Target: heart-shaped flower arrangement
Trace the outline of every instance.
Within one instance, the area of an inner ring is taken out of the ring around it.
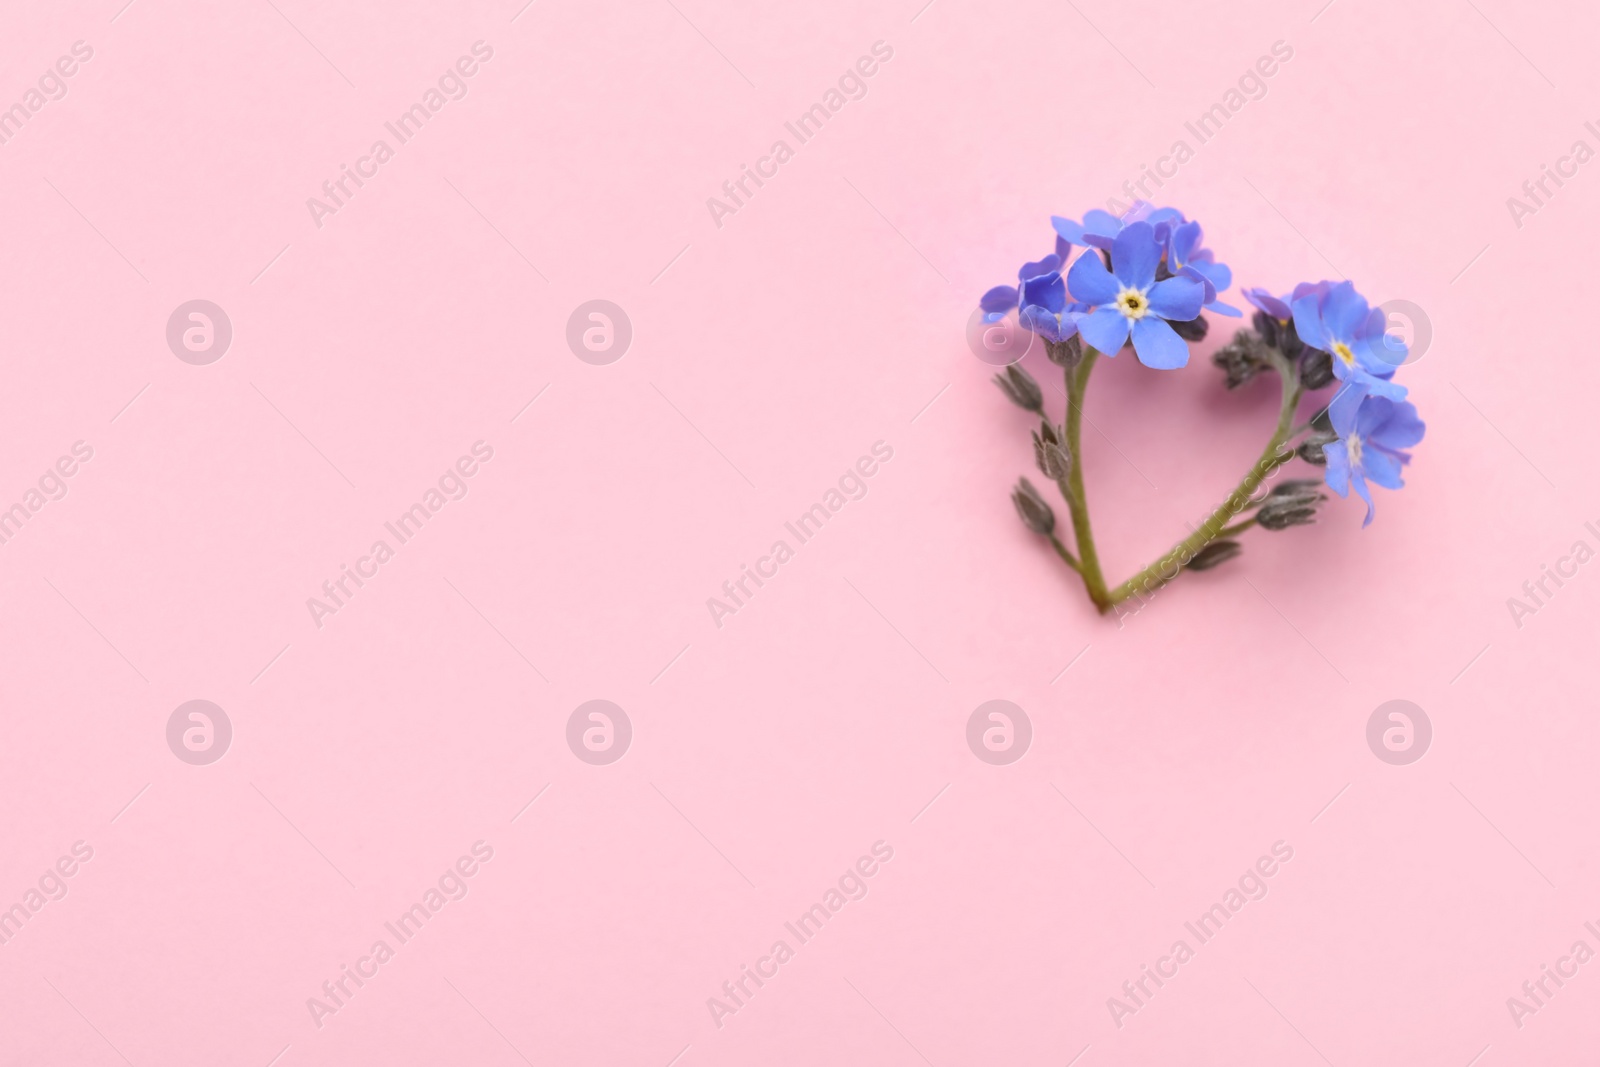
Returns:
[[[1037,468],[1058,486],[1071,516],[1076,555],[1057,534],[1053,509],[1028,479],[1020,478],[1011,498],[1026,527],[1049,540],[1062,560],[1082,577],[1087,594],[1100,612],[1122,612],[1130,598],[1145,599],[1184,570],[1205,571],[1242,552],[1237,536],[1251,527],[1275,532],[1314,522],[1323,483],[1344,498],[1353,488],[1368,507],[1364,526],[1374,517],[1369,481],[1390,490],[1400,488],[1409,448],[1422,440],[1425,427],[1393,376],[1408,352],[1387,330],[1386,316],[1347,282],[1304,282],[1282,298],[1258,287],[1243,291],[1255,311],[1252,323],[1212,356],[1231,390],[1270,368],[1281,381],[1282,399],[1276,427],[1255,465],[1194,532],[1126,582],[1110,588],[1102,572],[1091,526],[1080,461],[1083,398],[1096,360],[1131,347],[1141,364],[1161,371],[1187,365],[1190,342],[1204,338],[1208,324],[1201,311],[1239,318],[1243,312],[1217,298],[1232,284],[1232,271],[1203,246],[1201,226],[1176,210],[1139,202],[1121,217],[1094,209],[1081,222],[1052,216],[1056,239],[1054,252],[1019,269],[1019,285],[993,287],[980,300],[981,321],[989,328],[1016,328],[1042,341],[1049,360],[1063,370],[1067,401],[1064,423],[1057,425],[1045,413],[1040,385],[1015,361],[994,379],[1010,401],[1044,420],[1032,437]],[[1280,468],[1295,458],[1326,469],[1322,481],[1295,478],[1267,487]],[[1293,424],[1302,396],[1337,383],[1332,399],[1303,424]]]

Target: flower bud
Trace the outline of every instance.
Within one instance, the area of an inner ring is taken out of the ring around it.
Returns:
[[[1018,514],[1025,526],[1037,534],[1046,535],[1053,533],[1055,522],[1053,511],[1034,486],[1025,478],[1019,478],[1018,484],[1013,490],[1012,499]]]
[[[1042,440],[1036,432],[1033,438],[1036,462],[1041,474],[1053,481],[1060,481],[1066,477],[1070,471],[1070,457],[1060,444]]]
[[[1280,483],[1271,490],[1267,497],[1268,501],[1319,495],[1323,483],[1318,479],[1291,479]]]
[[[1337,439],[1336,435],[1329,433],[1314,433],[1303,442],[1296,450],[1297,456],[1304,461],[1315,466],[1325,466],[1327,461],[1323,446]]]
[[[1027,411],[1042,412],[1042,389],[1028,372],[1015,363],[1006,367],[1004,374],[996,374],[993,379],[1002,392],[1015,404]]]
[[[1308,347],[1304,347],[1298,361],[1299,376],[1302,384],[1308,390],[1320,389],[1334,381],[1332,358],[1328,353]]]
[[[1299,337],[1294,321],[1290,319],[1282,328],[1278,346],[1279,350],[1288,358],[1292,360],[1300,356],[1307,346]]]
[[[1263,342],[1270,347],[1278,347],[1280,339],[1279,321],[1273,316],[1265,312],[1257,310],[1254,314],[1251,321],[1256,330],[1260,335]]]
[[[1081,338],[1076,334],[1061,343],[1046,342],[1046,355],[1050,362],[1065,368],[1075,367],[1081,361],[1083,354],[1083,347]]]
[[[1313,505],[1301,507],[1263,507],[1257,516],[1258,524],[1261,528],[1271,531],[1280,531],[1292,526],[1314,524],[1316,509]]]
[[[1233,389],[1245,384],[1269,364],[1265,352],[1265,343],[1261,336],[1247,329],[1239,329],[1229,343],[1213,353],[1212,362],[1224,371],[1226,388]]]
[[[1311,524],[1315,521],[1316,507],[1327,498],[1320,490],[1322,482],[1306,479],[1298,479],[1284,482],[1273,489],[1256,513],[1256,521],[1262,528],[1273,531],[1280,531],[1292,526]]]
[[[1186,565],[1189,570],[1204,571],[1217,566],[1241,554],[1243,548],[1238,542],[1226,540],[1212,541],[1201,549]]]
[[[1190,342],[1199,342],[1205,338],[1209,329],[1209,322],[1204,317],[1197,317],[1193,319],[1184,321],[1169,321],[1168,325],[1183,339]]]

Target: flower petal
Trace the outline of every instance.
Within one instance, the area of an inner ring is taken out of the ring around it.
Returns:
[[[1106,211],[1099,209],[1092,209],[1084,215],[1084,228],[1087,232],[1109,237],[1115,237],[1123,227],[1123,221],[1116,216]]]
[[[1345,365],[1342,360],[1335,358],[1332,363],[1335,377],[1343,381],[1357,385],[1374,396],[1396,401],[1404,400],[1408,392],[1407,388],[1382,377],[1373,374],[1358,362],[1355,366]]]
[[[1023,327],[1047,341],[1057,343],[1064,341],[1077,333],[1079,315],[1073,312],[1055,313],[1037,305],[1030,305],[1021,312],[1019,319]]]
[[[1363,472],[1368,479],[1387,489],[1398,489],[1403,487],[1402,464],[1396,455],[1384,449],[1372,446],[1370,442],[1363,452]]]
[[[1357,331],[1357,350],[1367,349],[1369,364],[1375,371],[1381,368],[1388,368],[1391,372],[1405,363],[1409,349],[1405,342],[1399,337],[1388,333],[1388,317],[1381,308],[1372,308],[1369,312],[1366,321]]]
[[[1076,299],[1092,305],[1108,304],[1114,301],[1120,288],[1116,280],[1105,267],[1098,252],[1089,252],[1079,258],[1070,269],[1067,280],[1069,288]]]
[[[1204,290],[1202,301],[1202,305],[1209,304],[1217,299],[1217,293],[1216,289],[1205,275],[1195,268],[1192,263],[1183,267],[1177,272],[1179,276],[1189,278],[1202,283]]]
[[[1369,435],[1381,447],[1392,450],[1398,450],[1414,446],[1422,440],[1425,432],[1425,425],[1418,417],[1415,406],[1408,402],[1397,402],[1388,405],[1369,431]]]
[[[1329,488],[1342,497],[1348,497],[1350,485],[1350,473],[1347,447],[1342,440],[1323,445],[1323,451],[1327,461],[1324,479]]]
[[[1367,301],[1355,288],[1352,282],[1344,281],[1333,287],[1329,292],[1322,310],[1322,316],[1325,327],[1332,339],[1349,343],[1354,343],[1361,328],[1365,325],[1369,309]]]
[[[1058,312],[1064,309],[1066,301],[1065,286],[1058,270],[1031,278],[1024,282],[1019,295],[1019,301],[1023,307],[1039,305],[1051,312]]]
[[[1215,261],[1214,254],[1210,249],[1204,249],[1194,255],[1189,263],[1220,291],[1230,288],[1233,280],[1231,269],[1225,264]]]
[[[1242,291],[1245,298],[1253,306],[1280,321],[1287,321],[1293,317],[1293,312],[1287,302],[1275,296],[1263,288],[1256,287]]]
[[[1139,359],[1145,366],[1160,370],[1177,369],[1186,365],[1190,356],[1187,344],[1164,319],[1147,316],[1134,323],[1132,333],[1134,348]]]
[[[1113,246],[1114,240],[1124,226],[1124,221],[1111,213],[1100,209],[1093,209],[1085,213],[1082,227],[1083,236],[1081,243],[1108,251]]]
[[[1175,272],[1188,263],[1199,248],[1202,234],[1200,224],[1192,221],[1178,226],[1172,231],[1170,245],[1169,270]]]
[[[1177,321],[1188,321],[1198,316],[1204,302],[1205,288],[1202,282],[1188,276],[1176,276],[1157,283],[1149,289],[1148,296],[1151,312],[1165,319]]]
[[[1051,254],[1036,262],[1025,263],[1018,273],[1019,280],[1025,282],[1032,278],[1060,270],[1061,261],[1058,256]]]
[[[1098,351],[1114,357],[1127,341],[1129,332],[1129,319],[1114,307],[1101,307],[1081,320],[1079,324],[1079,333],[1087,344]]]
[[[1352,478],[1356,492],[1367,505],[1367,512],[1363,524],[1363,529],[1372,522],[1375,513],[1375,509],[1370,490],[1364,478],[1360,472],[1354,472]]]
[[[1112,261],[1113,273],[1124,285],[1145,291],[1152,285],[1161,256],[1161,249],[1155,237],[1153,228],[1147,223],[1139,222],[1127,226],[1117,236],[1112,248]]]
[[[991,288],[980,299],[980,308],[987,313],[1005,312],[1018,305],[1018,291],[1016,287],[1002,285]]]
[[[1358,414],[1367,395],[1366,390],[1360,382],[1347,382],[1338,391],[1330,403],[1328,409],[1329,419],[1333,430],[1342,438],[1358,430]]]
[[[1058,216],[1051,216],[1051,223],[1057,234],[1062,238],[1074,244],[1084,244],[1085,228],[1077,221]]]
[[[1318,296],[1312,293],[1296,298],[1292,304],[1293,317],[1297,335],[1305,344],[1323,351],[1331,351],[1332,343],[1328,337],[1322,318]],[[1336,371],[1340,361],[1335,360]]]

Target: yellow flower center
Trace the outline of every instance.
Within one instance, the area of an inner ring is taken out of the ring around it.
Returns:
[[[1350,346],[1341,341],[1336,341],[1333,345],[1333,353],[1337,356],[1348,366],[1354,365],[1355,357],[1353,351]]]
[[[1144,292],[1137,289],[1128,288],[1121,291],[1116,298],[1116,306],[1128,319],[1137,320],[1142,318],[1149,312],[1149,302]]]

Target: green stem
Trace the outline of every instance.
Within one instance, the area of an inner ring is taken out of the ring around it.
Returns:
[[[1050,541],[1060,557],[1075,571],[1081,572],[1081,567],[1078,561],[1068,550],[1058,537],[1052,533],[1050,537]]]
[[[1109,597],[1092,532],[1084,487],[1081,439],[1083,399],[1089,377],[1099,353],[1085,345],[1083,356],[1076,367],[1069,367],[1064,370],[1068,407],[1065,424],[1066,445],[1070,460],[1070,468],[1064,493],[1072,520],[1081,562],[1077,568],[1083,578],[1088,596],[1103,614],[1115,603]]]
[[[1253,517],[1226,527],[1217,533],[1217,538],[1228,537],[1242,532],[1257,524],[1257,519]]]
[[[1102,613],[1140,592],[1152,592],[1178,575],[1183,565],[1201,549],[1228,529],[1228,522],[1248,506],[1249,499],[1271,473],[1294,457],[1295,450],[1282,448],[1291,433],[1295,411],[1303,391],[1292,368],[1283,357],[1272,352],[1271,357],[1282,384],[1282,399],[1277,427],[1258,460],[1235,488],[1196,531],[1146,568],[1110,592],[1106,600],[1094,600]]]

